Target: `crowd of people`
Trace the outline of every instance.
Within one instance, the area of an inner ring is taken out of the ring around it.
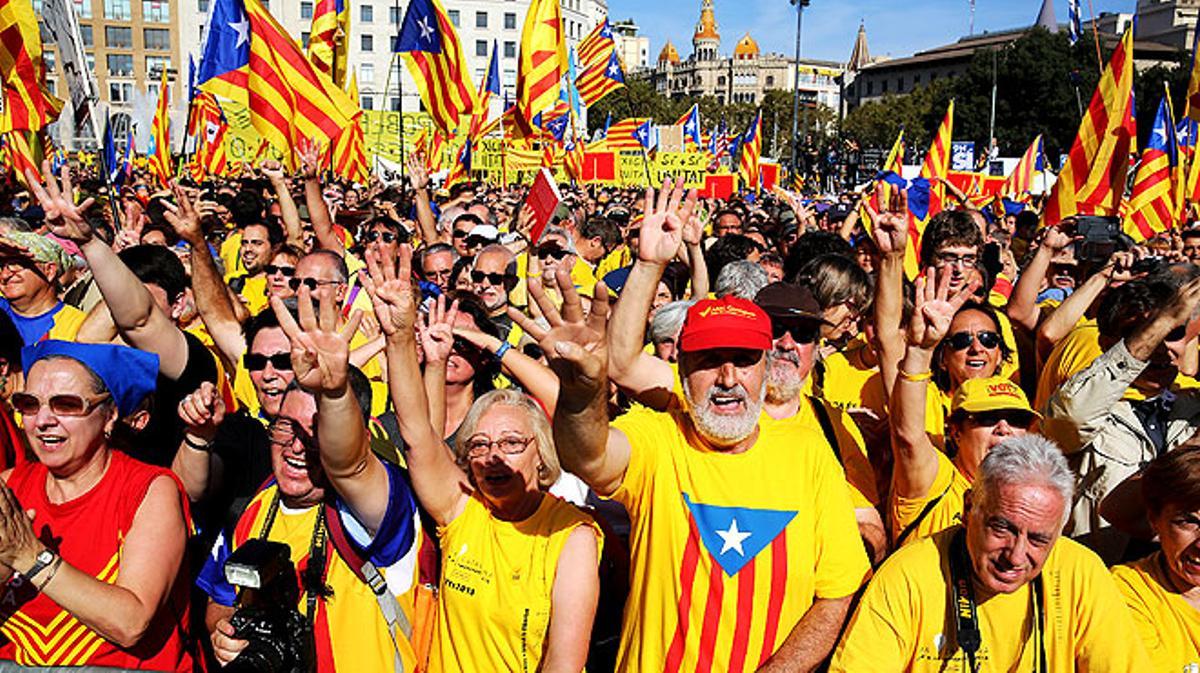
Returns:
[[[882,185],[802,197],[783,190],[754,198],[707,199],[669,179],[658,189],[562,186],[564,199],[547,223],[525,204],[526,187],[463,183],[436,190],[420,157],[410,157],[404,186],[351,185],[322,178],[319,147],[303,146],[294,173],[269,160],[235,178],[156,189],[142,176],[116,191],[80,167],[26,174],[27,192],[3,195],[0,244],[0,658],[25,666],[89,666],[144,670],[333,671],[1197,671],[1200,660],[1200,229],[1175,228],[1150,241],[1081,239],[1078,221],[1040,228],[1037,198],[1014,216],[948,200],[914,244],[904,195]]]

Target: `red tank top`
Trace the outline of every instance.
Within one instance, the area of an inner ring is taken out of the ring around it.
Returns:
[[[23,666],[79,666],[88,665],[161,671],[191,671],[191,657],[186,648],[184,636],[187,620],[187,582],[177,581],[170,597],[151,622],[150,628],[137,645],[125,650],[102,637],[17,577],[6,585],[0,598],[0,629],[0,659],[12,660]],[[144,464],[119,451],[112,451],[109,466],[99,483],[82,496],[62,504],[52,504],[46,497],[47,468],[38,462],[18,464],[7,481],[24,508],[37,510],[32,527],[41,540],[62,555],[65,563],[106,583],[116,583],[124,540],[152,481],[162,475],[174,476],[169,470]]]

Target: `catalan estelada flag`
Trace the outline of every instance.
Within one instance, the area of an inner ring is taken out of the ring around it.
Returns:
[[[1001,195],[1020,201],[1027,201],[1036,176],[1045,170],[1043,138],[1040,133],[1029,146],[1010,175],[1009,175],[1001,189]]]
[[[317,0],[313,8],[312,20],[308,46],[308,57],[319,71],[330,77],[337,86],[345,86],[346,80],[348,46],[347,42],[350,38],[350,15],[349,0]]]
[[[1178,217],[1182,218],[1186,215],[1187,201],[1187,188],[1189,171],[1194,162],[1198,127],[1197,122],[1185,116],[1176,123],[1176,135],[1178,151],[1178,160],[1175,167],[1173,179],[1173,186],[1175,197],[1175,211]]]
[[[928,223],[933,216],[942,210],[944,195],[944,186],[938,181],[948,178],[953,129],[954,109],[954,101],[951,99],[945,116],[931,142],[930,148],[925,157],[916,184],[908,189],[908,225],[909,243],[906,248],[905,261],[905,269],[909,279],[914,279],[919,272],[920,240]]]
[[[579,44],[577,48],[580,63],[583,70],[598,66],[607,64],[611,55],[615,50],[615,44],[610,23],[606,16],[603,21],[597,24]]]
[[[1078,214],[1110,216],[1118,215],[1125,188],[1130,153],[1136,150],[1136,130],[1133,112],[1133,70],[1132,29],[1128,29],[1117,45],[1092,97],[1066,161],[1052,190],[1043,215],[1043,224],[1049,227],[1068,217]]]
[[[625,78],[617,55],[614,50],[610,55],[608,62],[586,70],[577,78],[576,83],[580,96],[586,105],[593,105],[611,93],[625,86]]]
[[[1172,178],[1177,159],[1177,142],[1175,136],[1175,127],[1168,100],[1165,96],[1160,103],[1150,135],[1134,180],[1127,215],[1123,225],[1124,232],[1136,241],[1141,242],[1175,225],[1177,217],[1172,188]]]
[[[170,90],[165,67],[162,72],[158,101],[151,128],[151,142],[148,155],[151,171],[159,181],[160,186],[167,187],[173,172],[171,165],[170,127],[169,112]]]
[[[489,66],[480,84],[474,113],[473,113],[467,142],[475,142],[493,128],[488,122],[490,102],[493,95],[499,96],[501,92],[499,74],[498,43],[493,40],[492,54]]]
[[[27,136],[28,131],[20,130],[15,130],[2,133],[1,137],[3,142],[4,158],[11,172],[15,175],[20,184],[28,186],[24,171],[29,170],[40,180],[42,179],[39,162],[34,158]]]
[[[638,128],[649,122],[649,118],[628,118],[609,125],[605,137],[589,144],[588,151],[604,151],[637,150],[642,149],[642,145],[636,138],[634,134]]]
[[[439,0],[412,0],[409,5],[396,44],[396,51],[403,54],[410,72],[417,83],[423,103],[437,127],[448,136],[459,126],[463,117],[472,113],[475,105],[475,93],[468,79],[468,67],[455,29]]]
[[[516,105],[521,116],[532,128],[541,126],[540,115],[555,105],[560,96],[560,81],[569,67],[563,32],[563,23],[558,0],[531,0],[522,32],[517,78]]]
[[[1189,83],[1186,96],[1184,117],[1200,123],[1200,31],[1197,31],[1194,37],[1190,70]]]
[[[743,137],[741,145],[741,155],[739,165],[739,177],[743,189],[751,190],[757,193],[760,186],[759,160],[761,155],[761,124],[762,114],[760,109]]]
[[[685,147],[690,139],[698,148],[706,146],[702,140],[701,129],[701,121],[698,103],[692,106],[676,123],[677,126],[682,126]]]
[[[18,129],[36,131],[56,120],[64,104],[49,91],[46,82],[46,69],[38,20],[30,0],[0,0],[0,82],[3,86],[3,109],[0,113],[0,133]]]

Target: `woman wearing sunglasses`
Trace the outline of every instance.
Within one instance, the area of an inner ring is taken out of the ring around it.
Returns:
[[[0,492],[0,579],[7,583],[0,618],[0,658],[26,666],[85,666],[172,671],[192,670],[182,630],[186,619],[187,583],[179,578],[188,531],[187,514],[180,487],[167,470],[142,463],[111,447],[107,438],[120,417],[130,414],[154,388],[159,366],[155,355],[119,346],[45,341],[22,351],[27,375],[25,391],[12,396],[37,461],[22,464],[5,473]],[[19,581],[9,582],[14,572],[22,575]]]
[[[892,538],[895,547],[951,527],[961,521],[964,498],[988,450],[1006,438],[1030,431],[1039,417],[1030,406],[1024,392],[1009,379],[996,376],[965,378],[953,394],[947,426],[947,445],[944,453],[934,446],[926,429],[926,414],[941,413],[941,406],[927,404],[937,345],[942,342],[975,287],[967,285],[954,294],[949,291],[950,274],[930,269],[916,281],[916,302],[907,329],[907,347],[892,395],[891,425],[894,462],[888,508]]]
[[[267,280],[266,292],[268,297],[278,297],[282,299],[286,299],[295,295],[295,290],[291,288],[290,281],[295,275],[296,264],[303,255],[298,249],[289,245],[282,245],[273,255],[270,261],[264,268]]]
[[[387,340],[389,386],[398,408],[407,410],[397,419],[408,450],[407,458],[413,485],[422,506],[436,521],[442,556],[441,584],[428,671],[499,670],[581,671],[586,663],[589,638],[599,595],[600,530],[593,520],[575,507],[545,492],[561,475],[547,417],[535,401],[513,390],[495,390],[475,400],[462,423],[453,455],[443,447],[437,412],[442,386],[423,384],[413,331],[419,330],[426,360],[435,364],[453,358],[455,312],[437,310],[428,325],[418,325],[411,284],[410,251],[403,247],[397,271],[372,264],[368,287]]]

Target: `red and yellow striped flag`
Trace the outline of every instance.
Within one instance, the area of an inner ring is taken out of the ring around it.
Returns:
[[[1008,177],[1001,189],[1001,195],[1023,202],[1028,201],[1035,175],[1045,170],[1043,158],[1043,138],[1040,133],[1027,149],[1012,172]]]
[[[942,210],[945,186],[939,181],[948,178],[953,128],[954,102],[951,99],[945,116],[931,142],[931,146],[925,157],[919,176],[929,181],[928,207],[924,213],[913,213],[914,200],[909,200],[908,224],[909,244],[906,249],[905,260],[905,270],[910,279],[915,278],[919,271],[919,261],[921,237],[930,219]]]
[[[600,151],[641,150],[641,145],[634,136],[636,129],[644,124],[649,118],[634,117],[622,120],[613,124],[608,128],[605,137],[594,141],[588,145],[587,150],[595,152]]]
[[[357,103],[327,77],[316,70],[295,41],[257,0],[245,0],[246,15],[250,24],[250,43],[248,97],[252,122],[259,134],[282,153],[289,166],[294,168],[294,147],[303,139],[313,140],[328,147],[351,122],[352,117],[360,111]]]
[[[603,21],[597,24],[580,42],[577,48],[580,69],[585,70],[599,66],[607,65],[615,48],[615,43],[610,24],[606,16]]]
[[[1164,97],[1160,103],[1153,127],[1136,174],[1129,203],[1129,211],[1124,223],[1124,232],[1138,242],[1142,242],[1175,225],[1178,216],[1175,208],[1172,190],[1172,176],[1177,156],[1177,147],[1174,122],[1168,98]]]
[[[25,176],[26,169],[32,171],[39,181],[42,179],[39,163],[35,159],[26,135],[29,132],[22,130],[15,130],[2,133],[6,162],[11,171],[15,174],[21,184],[28,186]]]
[[[64,104],[49,91],[46,83],[46,68],[42,54],[42,44],[38,21],[30,0],[0,0],[0,76],[3,86],[3,109],[0,113],[0,132],[21,129],[36,131],[56,120]]]
[[[1122,38],[1103,73],[1082,121],[1066,162],[1051,192],[1042,220],[1044,225],[1051,226],[1072,215],[1089,214],[1108,216],[1118,215],[1124,192],[1130,153],[1136,150],[1136,131],[1132,104],[1133,68],[1132,29],[1128,29]]]
[[[173,172],[171,168],[171,154],[169,109],[170,91],[165,67],[162,72],[159,95],[156,108],[151,127],[151,144],[148,156],[151,171],[158,180],[161,187],[167,187]]]
[[[758,192],[760,185],[760,179],[759,161],[761,154],[761,126],[762,114],[760,109],[751,125],[743,138],[739,168],[739,176],[742,188]]]
[[[475,92],[468,79],[469,70],[455,29],[439,0],[411,0],[397,39],[396,50],[404,55],[409,70],[417,84],[423,102],[437,127],[446,135],[451,135],[458,127],[463,117],[472,113],[476,103]]]
[[[517,78],[517,107],[522,118],[532,126],[540,126],[535,117],[552,107],[559,99],[560,83],[568,64],[560,6],[558,0],[531,0],[522,33]]]
[[[313,8],[311,28],[308,46],[308,57],[318,70],[331,78],[339,87],[344,85],[346,80],[348,45],[350,34],[350,21],[349,0],[317,0]]]
[[[345,128],[334,145],[333,152],[333,169],[335,174],[353,182],[366,185],[369,179],[364,133],[361,125],[362,111],[353,118],[350,125]],[[358,91],[356,73],[351,73],[348,93],[352,99],[358,100]]]

